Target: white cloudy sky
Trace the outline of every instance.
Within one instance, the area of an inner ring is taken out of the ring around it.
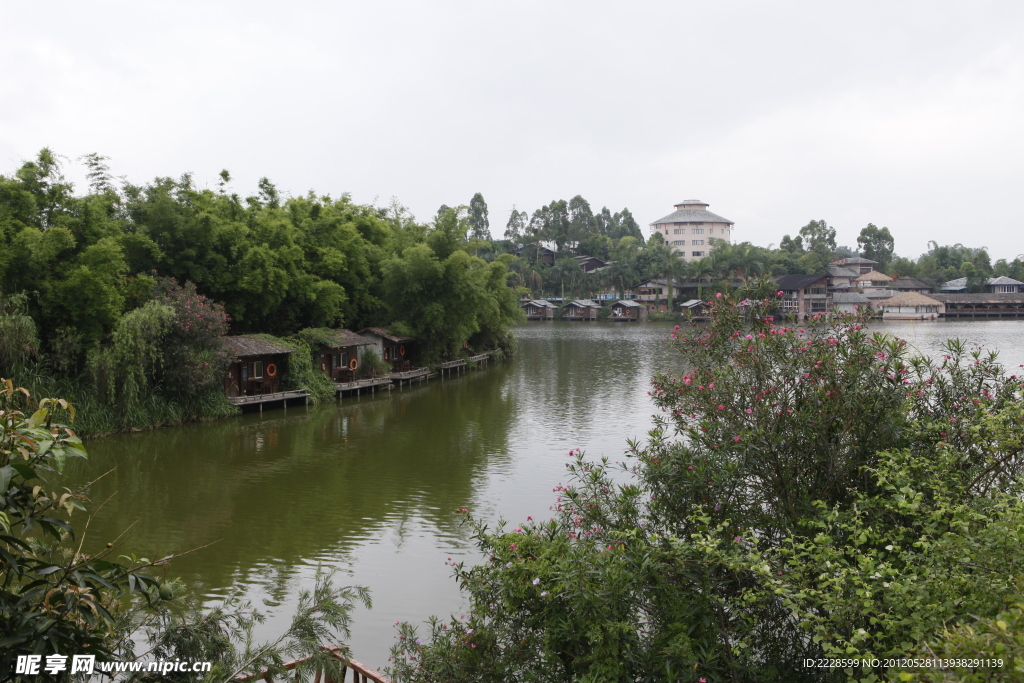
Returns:
[[[72,159],[91,151],[110,156],[113,170],[136,182],[189,171],[210,187],[223,167],[232,171],[235,191],[249,195],[264,174],[292,194],[349,192],[361,203],[399,198],[422,221],[440,205],[465,203],[479,190],[490,204],[492,229],[499,237],[512,205],[531,211],[550,200],[581,194],[595,207],[629,208],[644,227],[682,199],[697,197],[737,224],[734,236],[767,246],[815,217],[837,226],[840,243],[852,244],[868,221],[891,228],[899,254],[918,255],[929,240],[989,247],[994,259],[1024,253],[1024,2],[1008,1],[786,1],[625,2],[339,1],[16,2],[4,0],[0,5],[0,173],[9,173],[45,145]]]

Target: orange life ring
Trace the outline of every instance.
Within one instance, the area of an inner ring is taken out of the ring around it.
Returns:
[[[267,376],[272,377],[276,376],[277,372],[276,364],[271,363],[266,366],[265,372]]]
[[[358,367],[358,361],[354,358],[350,360],[349,366],[348,366],[350,370],[356,370]]]
[[[404,356],[405,354],[405,350],[404,345],[403,345],[399,347],[399,351],[400,355]]]

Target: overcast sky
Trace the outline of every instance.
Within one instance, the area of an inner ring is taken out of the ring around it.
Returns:
[[[697,198],[736,223],[734,239],[767,246],[815,218],[836,226],[840,244],[852,245],[867,222],[891,228],[899,254],[917,256],[929,240],[989,247],[993,259],[1024,253],[1024,2],[925,2],[600,2],[373,1],[353,2],[20,2],[0,0],[0,173],[9,174],[45,145],[72,160],[89,151],[108,155],[113,172],[136,182],[191,171],[199,184],[212,187],[221,168],[232,172],[234,192],[254,194],[258,177],[267,176],[285,193],[350,193],[357,202],[386,204],[393,195],[422,221],[430,219],[440,204],[465,204],[479,190],[489,204],[492,232],[500,238],[512,206],[531,211],[553,200],[582,194],[596,210],[629,208],[644,229],[683,199]]]

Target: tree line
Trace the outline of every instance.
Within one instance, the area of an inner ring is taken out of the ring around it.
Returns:
[[[760,247],[749,242],[730,243],[714,238],[709,239],[712,248],[708,256],[687,262],[657,232],[645,241],[637,229],[613,239],[610,235],[590,233],[575,241],[567,237],[578,233],[562,230],[557,241],[554,232],[541,229],[528,235],[520,230],[507,231],[508,242],[494,245],[496,251],[518,251],[520,258],[509,263],[514,278],[528,288],[533,297],[588,296],[601,292],[624,292],[649,279],[670,279],[695,285],[700,298],[705,290],[726,292],[739,280],[747,281],[751,276],[823,273],[836,258],[860,256],[877,262],[875,269],[894,277],[915,277],[936,288],[947,280],[968,277],[969,291],[984,291],[986,278],[1004,276],[1024,281],[1024,253],[1012,259],[1001,258],[993,263],[986,247],[971,248],[960,244],[942,246],[930,241],[928,251],[916,258],[899,256],[894,252],[895,240],[889,228],[868,224],[858,235],[856,249],[836,243],[836,229],[824,220],[811,220],[793,235],[785,234],[777,246]],[[592,272],[584,272],[576,255],[592,255],[608,262],[607,266]],[[554,264],[543,263],[538,246],[543,243],[552,244],[557,254]],[[572,225],[570,220],[557,225]]]
[[[114,178],[105,157],[93,153],[83,158],[90,187],[80,195],[63,174],[67,161],[46,148],[10,175],[0,175],[0,376],[16,376],[37,393],[66,396],[96,412],[123,408],[124,391],[135,392],[140,415],[119,422],[124,427],[216,414],[225,408],[218,390],[224,360],[213,357],[224,347],[216,341],[225,334],[261,333],[288,337],[308,328],[387,326],[422,341],[418,346],[424,362],[451,357],[466,348],[489,349],[510,344],[510,326],[519,318],[515,283],[506,276],[512,258],[484,250],[487,260],[478,256],[475,206],[446,209],[431,223],[417,223],[397,201],[386,207],[356,204],[347,194],[286,196],[268,179],[260,179],[256,193],[244,197],[232,190],[230,172],[222,171],[216,188],[199,188],[190,174],[138,184]],[[160,404],[160,419],[140,407]]]

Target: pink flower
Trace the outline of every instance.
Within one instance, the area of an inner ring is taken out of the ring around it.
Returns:
[[[722,295],[721,293],[716,293],[716,298],[719,299],[723,296]]]
[[[725,407],[723,404],[721,404],[716,408],[720,411],[724,411]]]
[[[741,441],[741,437],[740,436],[737,436],[733,437],[734,442],[738,442],[737,443]]]

